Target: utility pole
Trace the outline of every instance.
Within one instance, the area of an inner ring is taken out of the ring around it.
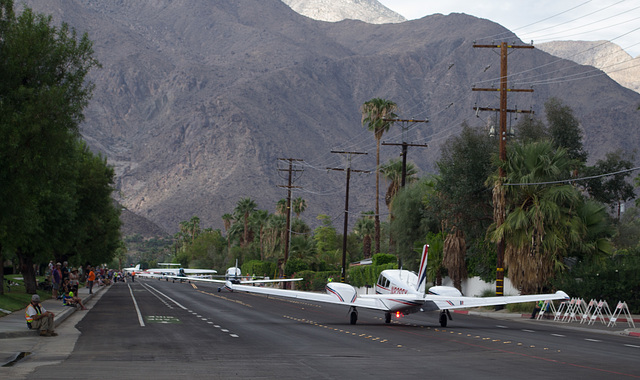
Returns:
[[[474,107],[475,111],[485,110],[500,111],[499,156],[502,163],[506,162],[507,119],[507,112],[519,112],[516,110],[509,110],[507,106],[507,92],[533,92],[533,89],[508,89],[507,84],[507,71],[508,49],[533,49],[533,45],[508,45],[505,41],[500,44],[482,45],[474,44],[473,48],[500,48],[500,88],[472,88],[473,91],[500,91],[500,109]],[[496,290],[496,296],[504,296],[504,239],[500,239],[497,244],[497,259]],[[506,174],[502,166],[499,170],[499,177],[498,188],[499,199],[497,203],[505,205],[504,192],[502,185]],[[494,211],[494,217],[498,228],[504,221],[504,206],[498,216]],[[504,306],[498,305],[495,310],[500,310]],[[532,113],[532,111],[518,111],[524,113]],[[493,205],[495,210],[496,204]]]
[[[398,146],[402,146],[402,172],[401,187],[405,187],[406,177],[407,151],[408,146],[417,147],[428,147],[428,144],[412,144],[405,142],[404,134],[407,128],[404,123],[428,123],[428,120],[402,119],[383,119],[383,121],[399,122],[403,123],[402,130],[403,130],[403,141],[401,144],[395,143],[390,143],[382,142],[381,146],[382,145]]]
[[[287,205],[286,226],[286,230],[284,246],[284,260],[282,268],[280,268],[280,274],[283,278],[284,274],[284,267],[288,260],[289,252],[289,248],[291,216],[291,189],[296,188],[301,188],[298,186],[292,186],[293,178],[293,174],[296,172],[301,172],[304,170],[293,169],[293,162],[299,161],[303,161],[302,159],[284,158],[277,159],[283,161],[288,161],[288,169],[278,169],[278,171],[288,171],[288,185],[284,186],[277,186],[279,187],[283,187],[288,189],[287,201]],[[288,288],[288,282],[284,282],[283,285],[284,288]]]
[[[344,283],[346,275],[346,253],[347,239],[348,219],[349,197],[349,191],[350,175],[352,171],[358,173],[370,173],[370,171],[356,170],[351,170],[351,155],[357,155],[368,154],[363,152],[332,151],[330,152],[333,153],[346,154],[348,159],[348,165],[346,170],[347,174],[346,179],[346,188],[345,203],[343,236],[342,255],[341,282]],[[346,169],[339,168],[327,168],[327,170],[344,171]]]

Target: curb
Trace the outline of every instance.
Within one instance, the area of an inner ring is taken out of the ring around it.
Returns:
[[[33,329],[21,328],[20,330],[12,331],[8,331],[0,332],[0,339],[6,339],[37,336],[39,335],[39,331],[37,329]],[[54,320],[54,324],[56,328],[66,320],[70,316],[78,310],[76,307],[66,307],[61,311],[56,313]],[[95,294],[105,288],[99,286],[93,294],[89,294],[83,298],[83,302],[87,302],[92,299]],[[19,325],[24,326],[22,323]]]

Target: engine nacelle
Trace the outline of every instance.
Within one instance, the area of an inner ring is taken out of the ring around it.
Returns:
[[[459,290],[454,287],[446,286],[433,286],[428,289],[428,294],[438,295],[443,296],[457,297],[462,296],[462,294]]]
[[[338,301],[348,303],[354,303],[357,297],[357,293],[356,289],[352,286],[348,284],[342,283],[329,282],[326,286],[327,293],[335,297]]]

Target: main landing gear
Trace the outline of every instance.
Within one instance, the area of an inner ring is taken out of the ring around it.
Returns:
[[[385,323],[389,324],[391,321],[391,313],[389,312],[385,312]]]
[[[451,314],[450,314],[449,310],[442,310],[440,314],[439,320],[441,327],[445,327],[447,326],[447,322],[448,320],[452,320]]]
[[[350,309],[349,313],[350,317],[350,323],[351,325],[355,325],[357,321],[358,315],[356,308],[352,306]]]

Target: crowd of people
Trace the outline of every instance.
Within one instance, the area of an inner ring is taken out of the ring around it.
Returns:
[[[78,295],[78,289],[83,282],[89,290],[89,294],[92,294],[94,286],[107,286],[114,282],[125,281],[125,276],[120,272],[112,269],[98,268],[88,265],[84,268],[69,267],[67,262],[53,264],[50,260],[47,270],[45,283],[49,283],[53,299],[61,300],[62,304],[65,306],[77,307],[81,310],[87,310],[82,300]],[[29,305],[25,311],[25,317],[29,328],[39,329],[41,336],[57,336],[54,330],[54,314],[43,307],[40,298],[39,294],[34,294]]]

